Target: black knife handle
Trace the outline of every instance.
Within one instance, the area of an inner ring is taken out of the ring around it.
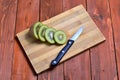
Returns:
[[[62,58],[72,45],[74,42],[73,40],[68,40],[68,41],[64,48],[62,49],[54,60],[52,60],[51,65],[51,66],[55,66],[59,63]]]

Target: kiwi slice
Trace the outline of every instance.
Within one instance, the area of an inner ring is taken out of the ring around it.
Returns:
[[[41,41],[43,42],[47,41],[45,39],[45,31],[48,27],[45,25],[41,26],[41,27],[38,32],[38,36]]]
[[[55,32],[54,37],[55,41],[59,44],[64,44],[66,42],[67,38],[65,32],[61,30],[59,30]]]
[[[29,31],[31,33],[29,34],[37,39],[39,39],[38,36],[38,32],[40,28],[43,24],[40,22],[35,23],[32,27],[31,26]]]
[[[52,28],[47,28],[45,32],[45,37],[47,41],[51,44],[54,44],[55,43],[54,36],[54,32],[55,34],[56,30]]]

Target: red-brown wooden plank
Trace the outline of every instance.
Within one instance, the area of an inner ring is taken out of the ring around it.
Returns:
[[[43,21],[48,19],[62,12],[62,0],[41,0],[41,4],[40,13],[41,17],[40,15],[40,20]],[[52,70],[46,71],[42,73],[38,76],[38,80],[64,80],[63,68],[63,64],[58,65],[56,68],[55,68]]]
[[[0,43],[0,80],[11,80],[12,68],[13,54],[13,46],[14,48],[13,44],[14,44],[12,40],[12,42],[8,41]],[[14,35],[14,34],[13,33],[13,35]]]
[[[50,0],[40,0],[40,17],[39,17],[41,22],[42,21],[49,19],[49,12],[50,4]]]
[[[0,80],[9,80],[11,79],[12,65],[13,57],[14,41],[13,43],[14,39],[14,35],[15,25],[16,14],[17,4],[17,0],[0,0]]]
[[[99,45],[94,47],[90,50],[91,56],[91,60],[92,76],[92,80],[117,80],[117,73],[116,68],[115,55],[114,51],[113,36],[112,28],[111,24],[110,11],[108,3],[108,0],[86,0],[88,1],[87,4],[87,9],[89,13],[102,32],[106,38],[106,41],[103,43]]]
[[[17,12],[16,27],[16,33],[17,33],[29,27],[34,23],[38,21],[39,21],[39,0],[18,0],[18,7]],[[35,80],[37,79],[37,75],[34,74],[33,68],[32,68],[30,63],[27,58],[27,56],[25,56],[25,54],[20,46],[20,45],[17,40],[17,38],[15,39],[14,48],[14,56],[13,69],[12,80]]]
[[[0,42],[7,41],[13,41],[14,37],[15,23],[16,15],[17,1],[18,0],[0,0]]]
[[[69,60],[64,63],[64,76],[65,80],[91,80],[90,69],[90,63],[89,50],[88,50],[84,52],[79,55],[76,56]],[[71,8],[81,4],[86,8],[86,1],[84,0],[64,0],[63,3],[64,5],[63,6],[64,8],[62,9],[66,10],[71,9]]]
[[[115,47],[116,53],[117,64],[118,72],[119,80],[120,78],[120,0],[109,0],[110,3],[111,15],[113,28],[114,36]]]

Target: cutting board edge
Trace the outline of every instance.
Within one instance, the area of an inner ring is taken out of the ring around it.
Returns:
[[[59,63],[60,64],[74,57],[74,56],[79,55],[80,53],[84,52],[84,51],[89,49],[103,42],[107,39],[104,37],[104,35],[101,33],[103,35],[101,41],[97,42],[97,43],[86,49],[81,51],[81,52],[78,53],[75,55],[67,59],[63,60]],[[25,54],[28,57],[28,59],[31,64],[35,72],[38,74],[42,73],[43,72],[49,69],[50,67],[46,68],[45,70],[39,71],[34,66],[32,63],[29,57],[27,54],[27,52],[24,50],[24,47],[22,47],[22,48],[25,53]],[[23,46],[22,43],[20,42],[19,38],[21,32],[16,34],[16,35],[21,46]],[[24,30],[25,31],[29,29]],[[99,30],[101,32],[101,31]],[[23,32],[23,31],[22,31]]]
[[[46,23],[47,21],[56,17],[60,16],[60,15],[65,13],[66,12],[71,11],[69,10],[79,7],[85,8],[84,7],[81,3],[80,5],[77,5],[77,6],[65,11],[54,16],[48,19],[48,20],[42,21],[42,23]],[[17,33],[16,35],[20,35],[18,34],[25,32],[30,29],[30,27],[26,29]],[[86,10],[85,9],[85,11],[86,11]]]
[[[27,54],[27,53],[23,46],[21,42],[20,43],[19,34],[22,32],[16,34],[17,40],[19,42],[19,46],[20,45],[22,50],[25,54],[25,55],[27,58],[30,64],[31,65],[32,65],[34,72],[38,74],[39,73],[34,66],[29,57]],[[29,30],[27,29],[23,31]]]
[[[57,65],[59,65],[64,62],[76,56],[81,54],[83,52],[95,46],[97,46],[97,45],[102,43],[106,40],[104,36],[103,35],[103,39],[100,40],[102,41],[100,41],[88,48],[83,50],[80,51],[82,52],[77,53],[69,58],[65,59],[66,60],[61,60],[59,64]],[[45,71],[49,70],[51,68],[49,67],[44,70],[38,71],[35,72],[38,74],[43,73]],[[32,66],[33,66],[33,65],[32,64]]]
[[[38,74],[41,73],[49,69],[48,67],[46,70],[39,71],[34,66],[29,58],[29,56],[27,55],[27,52],[24,49],[23,45],[22,48],[26,54],[30,62],[32,64],[32,66],[35,71]],[[17,38],[19,39],[19,36],[22,36],[22,34],[21,33],[25,33],[26,31],[29,30],[29,28],[26,29],[16,34]],[[106,39],[105,38],[101,31],[99,30],[101,34],[103,35],[103,40],[101,40],[100,42],[97,43],[98,43],[88,48],[87,49],[90,49],[91,47],[93,47],[103,42],[103,41],[105,41]],[[79,55],[81,52],[85,51],[86,49],[82,51],[81,51],[80,53],[77,54],[71,57],[70,58],[74,57],[74,56]],[[69,58],[61,62],[60,63],[64,62],[64,61],[69,60]],[[83,5],[77,5],[80,6],[84,8]],[[88,14],[92,21],[94,22],[88,13]],[[60,14],[56,15],[57,17],[58,15],[62,14],[61,12]],[[19,41],[22,46],[22,43],[20,42],[20,40]],[[54,18],[55,16],[51,18]],[[66,11],[65,12],[67,12],[68,10]],[[45,21],[42,21],[45,22]],[[95,24],[97,26],[96,24]],[[99,28],[97,27],[97,28]],[[77,6],[76,6],[77,7]],[[64,13],[64,12],[63,12]],[[47,20],[46,20],[47,21]]]

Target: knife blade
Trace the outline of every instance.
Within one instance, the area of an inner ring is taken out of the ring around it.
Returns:
[[[55,59],[51,61],[51,65],[52,67],[57,65],[60,61],[62,58],[67,52],[74,42],[81,34],[83,32],[84,26],[81,26],[75,34],[68,40],[66,45],[64,46]]]

